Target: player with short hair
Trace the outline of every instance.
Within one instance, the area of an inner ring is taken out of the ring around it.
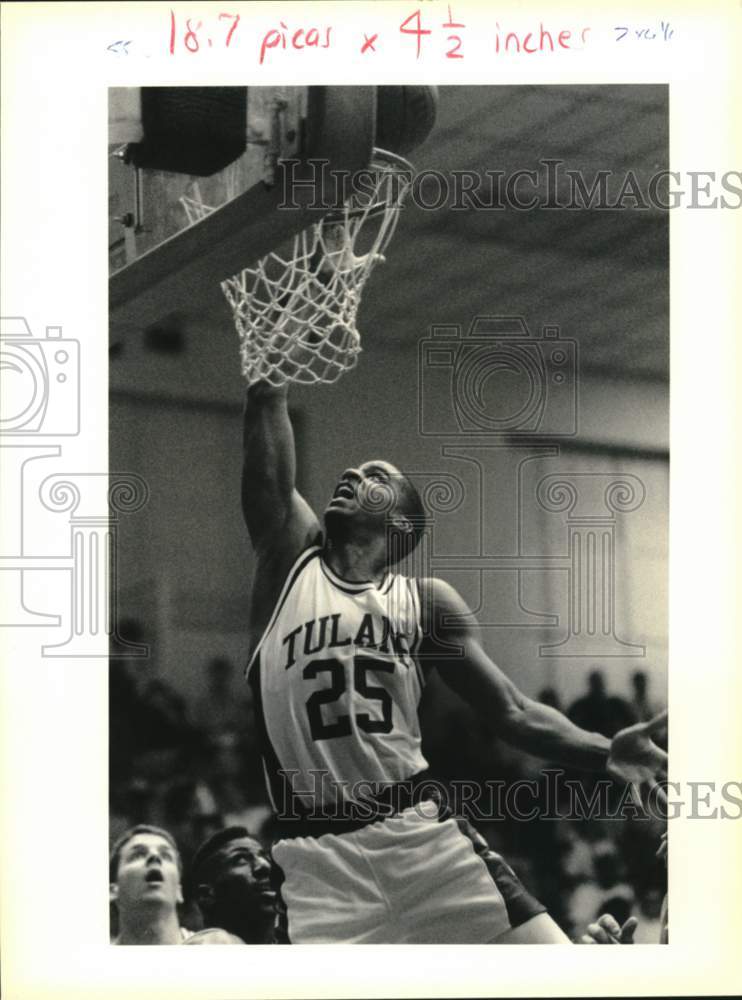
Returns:
[[[243,511],[256,558],[250,616],[252,641],[247,676],[254,692],[268,791],[282,824],[271,854],[282,872],[283,931],[293,943],[568,943],[568,939],[507,866],[468,825],[457,823],[432,798],[412,808],[398,807],[388,793],[425,773],[417,709],[426,674],[435,668],[447,685],[481,713],[491,733],[532,754],[583,769],[605,769],[628,781],[654,783],[667,757],[649,738],[658,721],[626,729],[612,740],[577,728],[564,715],[523,695],[487,655],[479,641],[475,618],[455,589],[441,579],[409,579],[394,572],[395,564],[416,547],[422,532],[420,499],[410,480],[387,461],[375,460],[343,471],[324,513],[324,529],[295,486],[296,456],[285,388],[257,381],[247,391],[244,424]]]
[[[153,945],[180,944],[187,933],[179,926],[178,905],[183,902],[181,883],[182,867],[180,855],[175,840],[168,832],[155,826],[139,824],[126,831],[115,844],[111,852],[109,865],[110,899],[117,909],[118,919],[118,932],[113,942],[118,945],[133,944]]]
[[[273,867],[269,855],[244,826],[233,826],[219,831],[206,840],[198,849],[191,865],[190,881],[205,921],[212,927],[221,929],[245,944],[262,944],[273,943],[276,894],[271,881]],[[192,939],[187,943],[201,943]]]

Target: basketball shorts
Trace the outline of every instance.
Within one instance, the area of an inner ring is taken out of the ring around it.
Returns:
[[[277,942],[301,944],[340,943],[394,944],[431,943],[489,943],[546,909],[524,889],[514,872],[466,820],[449,817],[435,801],[425,801],[398,814],[347,833],[278,840],[273,847],[273,857],[283,881],[280,888]]]

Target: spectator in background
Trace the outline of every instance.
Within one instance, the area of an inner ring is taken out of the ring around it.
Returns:
[[[257,782],[245,780],[245,758],[249,742],[254,735],[254,723],[243,689],[235,690],[233,664],[222,656],[211,660],[207,668],[208,674],[206,694],[196,703],[194,716],[205,753],[205,774],[217,798],[221,811],[234,813],[244,806],[244,789],[250,784],[257,785],[258,792],[262,791],[262,767]]]
[[[215,798],[208,784],[199,778],[194,778],[186,775],[173,781],[164,795],[163,807],[163,819],[165,824],[173,833],[181,847],[186,861],[192,857],[198,845],[206,838],[224,826],[222,816]]]
[[[611,739],[620,730],[637,722],[629,703],[621,697],[607,694],[602,672],[598,669],[593,669],[588,677],[588,692],[571,705],[567,713],[570,720],[578,726],[591,732],[597,732]]]
[[[146,751],[172,751],[192,753],[195,745],[195,731],[189,720],[185,700],[177,691],[161,678],[152,678],[143,690],[139,722],[139,731]]]
[[[121,945],[131,944],[145,945],[180,944],[188,933],[179,924],[178,907],[183,901],[181,882],[182,871],[180,855],[176,843],[169,833],[157,827],[142,824],[131,828],[116,842],[111,853],[109,871],[111,901],[116,910],[117,930],[113,943]]]
[[[198,702],[195,711],[195,723],[204,735],[217,738],[226,732],[242,735],[246,726],[248,713],[244,696],[234,691],[233,664],[225,657],[218,657],[211,660],[207,668],[208,675],[206,693]]]
[[[135,776],[126,782],[111,783],[109,794],[110,802],[109,843],[117,841],[130,827],[145,824],[150,825],[158,823],[155,792],[151,785],[145,778]]]
[[[540,691],[537,697],[538,701],[543,704],[548,705],[557,710],[562,712],[562,708],[559,696],[556,690],[551,687],[546,687]]]
[[[120,654],[126,653],[126,644],[142,643],[144,636],[142,625],[136,619],[126,619],[120,624],[121,643],[111,636],[109,667],[109,778],[112,786],[120,780],[129,780],[131,761],[141,749],[141,735],[139,729],[141,706],[137,683],[129,668],[129,660]]]
[[[128,770],[132,760],[139,748],[138,718],[140,706],[136,683],[129,671],[125,661],[111,657],[109,664],[109,776],[112,783],[128,777]]]
[[[243,942],[249,944],[273,943],[277,893],[272,885],[273,866],[269,855],[244,827],[234,826],[220,831],[208,839],[197,851],[192,863],[190,881],[206,923],[235,935]]]
[[[643,671],[637,671],[633,673],[631,680],[633,691],[631,706],[637,721],[647,721],[654,717],[660,710],[659,705],[652,700],[648,694],[648,688],[649,686],[647,674]]]

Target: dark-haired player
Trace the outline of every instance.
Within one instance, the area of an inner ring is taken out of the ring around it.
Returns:
[[[342,473],[324,513],[324,534],[314,513],[295,488],[295,452],[285,389],[258,382],[247,391],[244,428],[243,510],[256,558],[250,619],[252,642],[248,671],[263,739],[263,756],[269,793],[282,825],[272,853],[283,874],[284,933],[294,943],[561,943],[569,940],[498,855],[478,848],[466,826],[447,816],[432,799],[406,809],[395,794],[401,783],[414,782],[427,766],[422,753],[417,708],[426,673],[434,667],[449,686],[477,709],[493,734],[530,753],[584,769],[606,769],[628,781],[653,782],[665,765],[665,755],[651,740],[651,723],[622,731],[612,740],[577,728],[559,712],[525,697],[491,660],[479,642],[474,618],[457,592],[441,579],[409,579],[394,572],[396,563],[415,548],[422,531],[420,498],[409,479],[387,461],[370,461]],[[387,818],[368,805],[382,786]]]
[[[244,827],[233,826],[217,832],[200,846],[192,862],[190,879],[205,922],[211,927],[220,928],[247,944],[265,944],[273,942],[276,893],[271,881],[272,867],[270,856]],[[192,944],[201,943],[197,935],[187,943]],[[207,943],[214,943],[213,937]]]

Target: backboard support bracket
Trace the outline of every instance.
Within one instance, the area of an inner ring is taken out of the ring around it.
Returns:
[[[330,210],[314,207],[316,192],[306,183],[295,186],[287,208],[280,162],[272,185],[259,182],[201,220],[182,230],[114,273],[109,278],[109,311],[111,335],[118,339],[124,334],[145,329],[168,315],[188,310],[195,297],[203,295],[204,301],[218,292],[220,281],[262,257]],[[298,181],[315,181],[317,172],[310,161],[326,161],[329,170],[351,174],[368,166],[374,145],[376,126],[376,87],[308,87],[303,149],[291,175]]]

